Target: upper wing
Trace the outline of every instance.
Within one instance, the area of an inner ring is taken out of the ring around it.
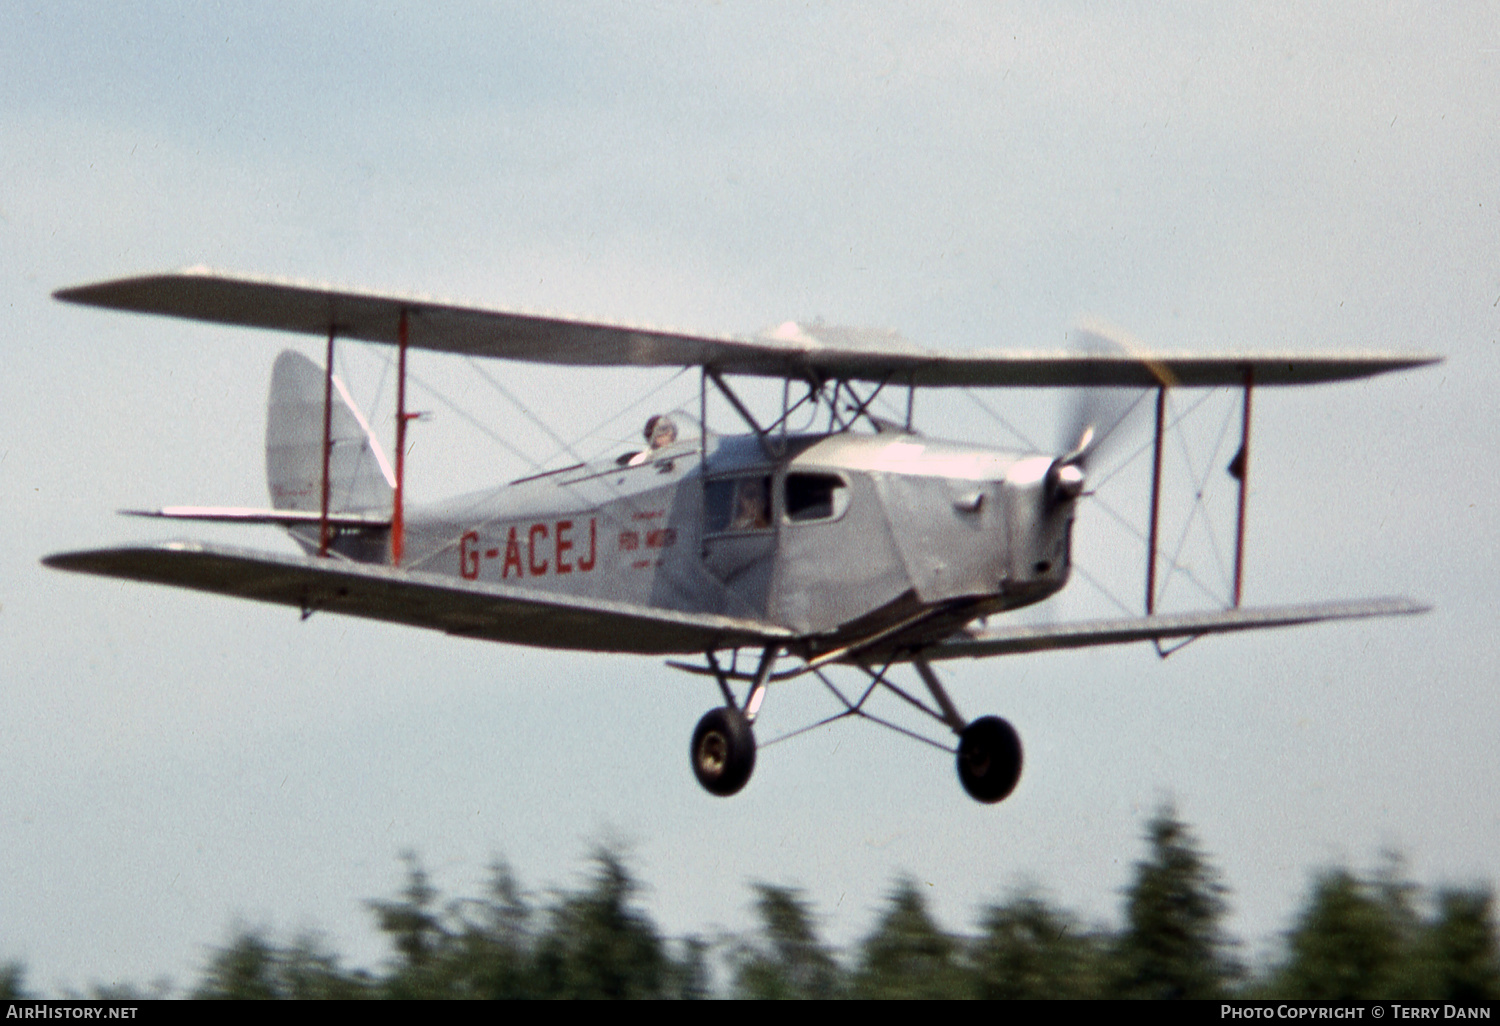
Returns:
[[[1421,354],[1339,354],[1189,355],[1170,353],[1095,354],[994,351],[965,353],[925,351],[890,332],[788,324],[755,338],[722,337],[599,323],[535,314],[488,310],[413,297],[382,295],[272,279],[227,275],[202,268],[112,281],[59,290],[55,297],[69,302],[206,321],[279,330],[396,344],[401,313],[407,313],[410,346],[461,354],[571,365],[705,366],[726,374],[875,381],[926,386],[1238,386],[1252,373],[1255,385],[1292,385],[1357,378],[1438,362],[1438,357]]]
[[[336,612],[439,630],[458,635],[544,647],[651,654],[697,653],[716,648],[785,642],[793,636],[784,629],[719,615],[677,612],[603,600],[541,593],[526,589],[456,580],[450,577],[346,562],[281,555],[198,543],[177,542],[158,545],[56,554],[42,561],[55,568],[176,586],[291,606],[310,611]]]
[[[1354,601],[1237,609],[1203,613],[1158,615],[1128,619],[1084,621],[1065,625],[1008,627],[989,630],[968,637],[960,636],[921,651],[921,657],[931,660],[977,657],[1116,644],[1149,640],[1156,641],[1213,634],[1299,625],[1324,621],[1425,613],[1430,607],[1405,598],[1395,597]]]

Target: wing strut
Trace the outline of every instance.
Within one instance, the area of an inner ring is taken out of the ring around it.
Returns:
[[[398,371],[397,392],[395,485],[390,540],[391,557],[393,566],[400,568],[404,546],[404,466],[407,422],[410,418],[405,407],[408,345],[408,311],[404,306],[399,313],[398,336]]]
[[[776,456],[767,440],[767,430],[760,425],[753,415],[739,398],[727,385],[718,371],[713,368],[705,368],[705,375],[729,402],[756,434],[756,438],[767,457],[774,460]]]
[[[1149,522],[1145,605],[1146,615],[1151,616],[1155,610],[1156,584],[1156,570],[1159,528],[1159,513],[1165,413],[1166,385],[1158,386],[1155,408],[1155,421]]]
[[[1238,483],[1238,496],[1232,602],[1232,608],[1240,608],[1242,601],[1252,406],[1252,396],[1254,388],[1254,364],[1246,364],[1243,373],[1243,395],[1241,425],[1241,446],[1227,468]],[[1157,593],[1156,575],[1159,538],[1159,515],[1167,385],[1163,383],[1157,387],[1154,430],[1145,597],[1145,610],[1148,617],[1155,613]]]
[[[327,339],[324,375],[323,445],[319,545],[318,556],[327,558],[332,536],[330,520],[330,467],[332,447],[331,430],[331,411],[334,349],[336,330],[335,324],[330,323]]]
[[[1252,395],[1254,380],[1254,366],[1247,366],[1245,372],[1242,417],[1242,441],[1238,454],[1231,462],[1229,471],[1238,480],[1238,508],[1233,590],[1233,606],[1238,609],[1241,605],[1243,574],[1245,533]]]
[[[401,565],[404,543],[404,467],[407,423],[421,415],[407,413],[405,403],[406,391],[409,312],[404,306],[398,314],[398,361],[395,480],[392,516],[390,523],[390,548],[392,564],[397,567]],[[330,514],[331,495],[332,409],[334,352],[337,324],[330,322],[325,353],[322,472],[318,556],[327,557],[332,543],[334,519]]]

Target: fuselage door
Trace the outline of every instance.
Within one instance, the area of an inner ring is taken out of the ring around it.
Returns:
[[[765,615],[777,541],[776,518],[773,507],[772,474],[768,470],[710,479],[705,484],[703,538],[704,561],[708,570],[726,585],[733,598],[723,611],[732,615]]]
[[[910,587],[867,473],[800,468],[788,470],[783,479],[783,508],[772,611],[774,621],[798,631],[830,631],[860,618],[889,603]]]

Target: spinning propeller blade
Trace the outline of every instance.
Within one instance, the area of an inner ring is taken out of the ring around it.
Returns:
[[[1089,462],[1128,437],[1127,423],[1142,395],[1139,389],[1102,386],[1085,386],[1074,390],[1068,398],[1057,449],[1067,454],[1059,462],[1086,469]],[[1124,332],[1097,321],[1084,321],[1072,332],[1072,349],[1079,354],[1116,357],[1142,351],[1144,347]]]

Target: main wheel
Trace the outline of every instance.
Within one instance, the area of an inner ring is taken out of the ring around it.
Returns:
[[[975,800],[986,803],[998,803],[1011,794],[1020,778],[1023,759],[1020,739],[1016,731],[1006,720],[992,715],[972,721],[961,733],[957,759],[957,771],[964,789]]]
[[[731,707],[718,707],[705,714],[698,723],[692,738],[691,755],[694,772],[701,785],[711,793],[720,796],[732,796],[744,787],[753,772],[756,756],[756,744],[750,724],[742,712]]]

